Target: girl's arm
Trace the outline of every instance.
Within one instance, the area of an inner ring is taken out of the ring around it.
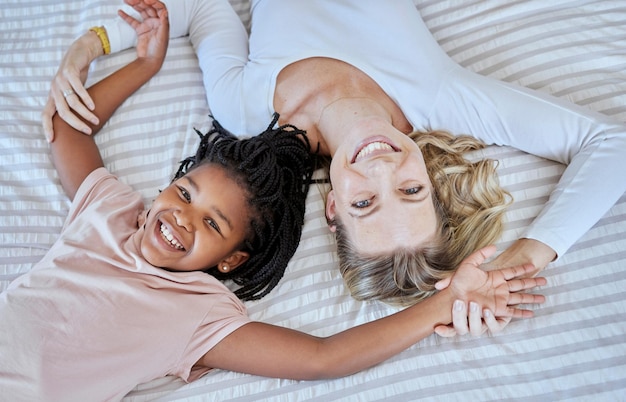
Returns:
[[[390,316],[352,328],[329,337],[321,338],[284,328],[256,322],[244,325],[222,340],[199,361],[198,365],[272,377],[309,380],[346,376],[372,366],[398,353],[433,333],[435,327],[452,322],[452,307],[455,300],[472,301],[494,313],[486,313],[490,320],[494,315],[501,316],[530,317],[532,312],[510,307],[522,303],[540,303],[544,300],[543,296],[512,292],[529,289],[546,283],[544,278],[518,279],[534,268],[529,265],[486,273],[478,267],[496,248],[492,246],[479,251],[467,258],[454,275],[449,286],[433,296],[413,306]]]
[[[90,96],[98,102],[94,111],[100,120],[98,124],[88,123],[93,131],[97,132],[110,117],[120,104],[159,71],[165,57],[167,46],[168,25],[166,9],[161,9],[157,16],[151,17],[145,14],[143,22],[136,21],[130,22],[137,32],[139,39],[137,49],[138,56],[136,60],[93,86],[89,90]],[[84,135],[67,124],[57,113],[52,121],[56,137],[47,137],[51,144],[52,160],[58,172],[63,187],[67,195],[72,199],[83,180],[96,168],[103,166],[103,162],[93,137]]]
[[[170,6],[168,12],[170,27],[169,38],[188,36],[199,58],[210,106],[216,107],[210,103],[212,90],[221,97],[235,92],[239,73],[247,61],[248,53],[248,38],[246,29],[228,1],[180,0],[161,2],[157,0],[124,0],[128,6],[118,12],[120,17],[101,22],[106,31],[110,45],[110,52],[114,53],[137,46],[137,34],[126,22],[147,13]],[[64,56],[57,72],[52,81],[48,99],[42,115],[42,122],[46,136],[52,136],[54,132],[51,121],[56,110],[69,125],[86,134],[91,134],[91,124],[97,124],[97,117],[93,112],[95,103],[84,87],[89,66],[92,61],[104,54],[99,37],[93,32],[89,31],[74,41]],[[78,96],[64,98],[62,91],[67,88],[72,88]],[[219,88],[215,87],[217,82],[224,82]]]

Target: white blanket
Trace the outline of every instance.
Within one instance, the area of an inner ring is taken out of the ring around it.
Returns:
[[[166,400],[209,401],[216,400],[322,400],[540,400],[625,400],[626,387],[626,195],[571,250],[543,272],[550,283],[540,291],[547,296],[547,303],[535,309],[535,319],[515,320],[498,336],[443,338],[433,335],[380,365],[351,376],[337,380],[304,382],[270,379],[217,370],[188,385],[170,377],[140,385],[125,398],[129,401]],[[626,3],[622,0],[481,1],[416,0],[416,5],[441,46],[463,66],[489,76],[544,91],[626,121]],[[0,8],[0,290],[33,266],[55,240],[69,206],[49,157],[48,146],[42,134],[40,116],[52,78],[64,52],[72,40],[98,21],[114,15],[122,0],[100,0],[44,2],[33,0],[2,0]],[[204,130],[211,124],[196,57],[186,38],[172,40],[163,69],[120,108],[96,137],[108,168],[143,193],[147,204],[169,180],[179,161],[195,149],[197,138],[192,128]],[[326,228],[321,188],[311,187],[302,242],[280,285],[261,301],[247,303],[252,318],[324,336],[394,312],[394,308],[378,302],[363,303],[351,300],[338,272],[333,238]],[[506,230],[497,248],[504,249],[537,214],[563,170],[563,166],[505,147],[490,147],[482,153],[500,160],[500,179],[516,199],[506,216]],[[90,72],[91,84],[133,59],[133,50],[97,60]],[[231,0],[240,16],[247,22],[249,10],[246,0]]]

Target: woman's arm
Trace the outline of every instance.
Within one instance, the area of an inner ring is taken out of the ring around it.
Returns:
[[[256,322],[246,324],[225,338],[206,354],[198,363],[204,366],[273,377],[310,380],[345,376],[374,365],[396,354],[433,333],[435,327],[450,323],[452,319],[452,307],[455,300],[472,301],[499,316],[530,317],[532,312],[511,307],[520,303],[540,303],[544,300],[543,296],[512,292],[529,289],[545,284],[545,278],[517,279],[533,269],[530,265],[486,273],[477,267],[496,250],[493,246],[474,253],[463,262],[453,277],[449,286],[433,296],[413,306],[390,316],[352,328],[329,337],[321,338],[284,328]]]
[[[433,116],[433,125],[447,127],[455,132],[470,133],[489,144],[508,145],[535,155],[568,165],[542,210],[521,237],[535,242],[520,241],[510,253],[525,252],[527,256],[534,255],[537,268],[542,269],[555,257],[562,255],[604,215],[626,191],[626,181],[623,177],[623,159],[626,154],[626,124],[576,105],[545,94],[484,77],[459,67],[444,79],[443,89]],[[516,263],[521,260],[508,259]]]
[[[99,119],[99,124],[89,124],[95,134],[110,117],[120,104],[159,71],[165,57],[167,46],[167,33],[168,29],[167,12],[163,8],[156,17],[145,17],[143,22],[131,21],[139,36],[137,51],[138,56],[136,60],[93,86],[89,90],[90,95],[97,103],[94,111]],[[96,168],[103,166],[103,162],[93,137],[84,135],[67,124],[57,113],[52,120],[56,137],[49,137],[53,162],[59,174],[62,185],[67,195],[72,199],[83,180]]]
[[[248,38],[246,30],[241,21],[227,0],[212,1],[196,0],[178,0],[161,2],[157,0],[124,0],[128,6],[118,12],[120,17],[98,23],[105,27],[110,45],[111,53],[115,53],[137,45],[137,34],[126,22],[145,13],[151,13],[158,9],[162,9],[169,5],[168,13],[170,26],[169,37],[176,38],[188,35],[200,62],[210,107],[213,92],[221,96],[236,92],[241,70],[247,61],[248,53]],[[76,40],[70,47],[64,56],[58,71],[53,79],[47,103],[42,116],[42,122],[46,136],[54,135],[50,119],[57,109],[62,119],[81,132],[91,135],[91,127],[84,120],[90,121],[93,125],[97,117],[92,111],[95,103],[83,88],[88,68],[92,61],[103,54],[99,38],[92,32],[87,32]],[[72,88],[79,96],[65,99],[62,93],[65,88]]]

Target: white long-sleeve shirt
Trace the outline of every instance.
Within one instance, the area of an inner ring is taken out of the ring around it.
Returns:
[[[622,160],[626,155],[626,125],[606,116],[544,94],[479,75],[459,66],[441,49],[427,28],[411,0],[252,0],[250,37],[227,0],[166,0],[170,17],[170,37],[189,36],[199,58],[210,108],[217,120],[233,133],[247,135],[263,131],[273,112],[273,100],[277,74],[288,64],[310,57],[327,57],[341,60],[356,67],[371,77],[397,104],[416,130],[443,129],[455,133],[472,135],[488,144],[508,145],[532,154],[567,164],[567,168],[544,208],[522,236],[538,240],[552,247],[560,256],[601,218],[626,190],[625,170]],[[106,24],[113,51],[133,47],[136,34],[120,19]]]

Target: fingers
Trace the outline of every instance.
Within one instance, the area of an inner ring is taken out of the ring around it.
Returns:
[[[490,310],[486,309],[483,312],[483,318],[489,332],[493,334],[500,332],[506,327],[511,320],[511,317],[500,317],[496,318]]]
[[[452,277],[450,276],[446,278],[441,280],[436,283],[435,284],[435,288],[438,290],[442,290],[448,287],[451,281]]]
[[[466,303],[460,300],[456,300],[453,305],[452,317],[453,321],[453,325],[455,332],[459,335],[466,335],[469,331],[468,321],[467,308]]]
[[[506,281],[510,292],[517,292],[522,290],[526,290],[534,288],[538,286],[543,286],[547,284],[547,280],[541,276],[536,278],[529,278],[513,279]]]
[[[490,245],[476,251],[471,254],[463,260],[461,264],[470,264],[478,267],[488,258],[495,253],[496,249],[495,245]]]
[[[118,9],[118,15],[128,24],[134,29],[140,24],[140,21],[131,16],[124,11],[120,9],[119,11]]]
[[[54,135],[52,122],[52,118],[54,114],[56,109],[55,110],[54,102],[53,98],[49,97],[43,109],[42,114],[42,122],[45,136],[47,141],[50,143],[54,141]]]
[[[529,304],[541,304],[545,302],[545,298],[543,295],[524,293],[513,293],[509,295],[508,305]]]
[[[53,139],[52,129],[52,117],[56,111],[62,119],[75,129],[87,134],[91,134],[92,130],[79,116],[95,125],[99,123],[97,116],[85,106],[84,101],[93,106],[93,101],[84,87],[79,74],[68,72],[75,70],[65,69],[60,69],[51,86],[50,93],[43,116],[44,130],[51,143]]]
[[[486,331],[487,327],[483,325],[481,310],[478,304],[474,302],[470,302],[469,323],[470,334],[473,336],[480,336]]]
[[[512,267],[504,268],[500,270],[506,280],[510,280],[516,278],[524,276],[532,276],[528,274],[533,274],[536,270],[535,266],[529,263],[525,264]]]
[[[512,318],[532,318],[534,315],[533,311],[525,309],[521,309],[514,307],[509,307],[507,310],[507,315],[505,316]]]
[[[77,102],[81,105],[79,106],[85,111],[77,111],[82,117],[89,121],[93,124],[98,124],[98,119],[96,115],[91,112],[95,109],[95,105],[91,97],[84,86],[80,79],[79,75],[68,75],[67,79],[70,85],[70,87],[75,93],[81,102]]]
[[[71,94],[66,96],[64,95],[65,101],[71,110],[73,110],[77,114],[87,120],[91,122],[92,124],[97,125],[99,121],[97,117],[87,108],[83,102],[82,97],[79,98],[79,92],[90,98],[87,92],[81,84],[80,89],[75,92],[73,88]],[[78,121],[80,120],[72,112],[72,116]],[[90,128],[85,124],[83,123],[84,127],[88,128],[90,133]],[[84,132],[84,130],[80,130]]]
[[[445,327],[436,332],[442,336],[465,335],[469,333],[473,336],[480,336],[489,328],[483,323],[483,319],[480,306],[474,302],[469,302],[469,314],[468,312],[466,303],[460,300],[456,300],[453,305],[452,320],[453,318],[453,328]]]
[[[449,326],[443,325],[437,325],[434,330],[436,334],[442,337],[454,337],[458,334],[457,333],[454,328]]]
[[[86,134],[91,134],[91,128],[84,122],[74,114],[72,112],[69,108],[77,108],[80,102],[76,94],[68,95],[67,102],[62,94],[55,94],[54,96],[57,112],[62,119],[75,129],[82,132]],[[83,104],[83,109],[86,110],[86,109]]]

